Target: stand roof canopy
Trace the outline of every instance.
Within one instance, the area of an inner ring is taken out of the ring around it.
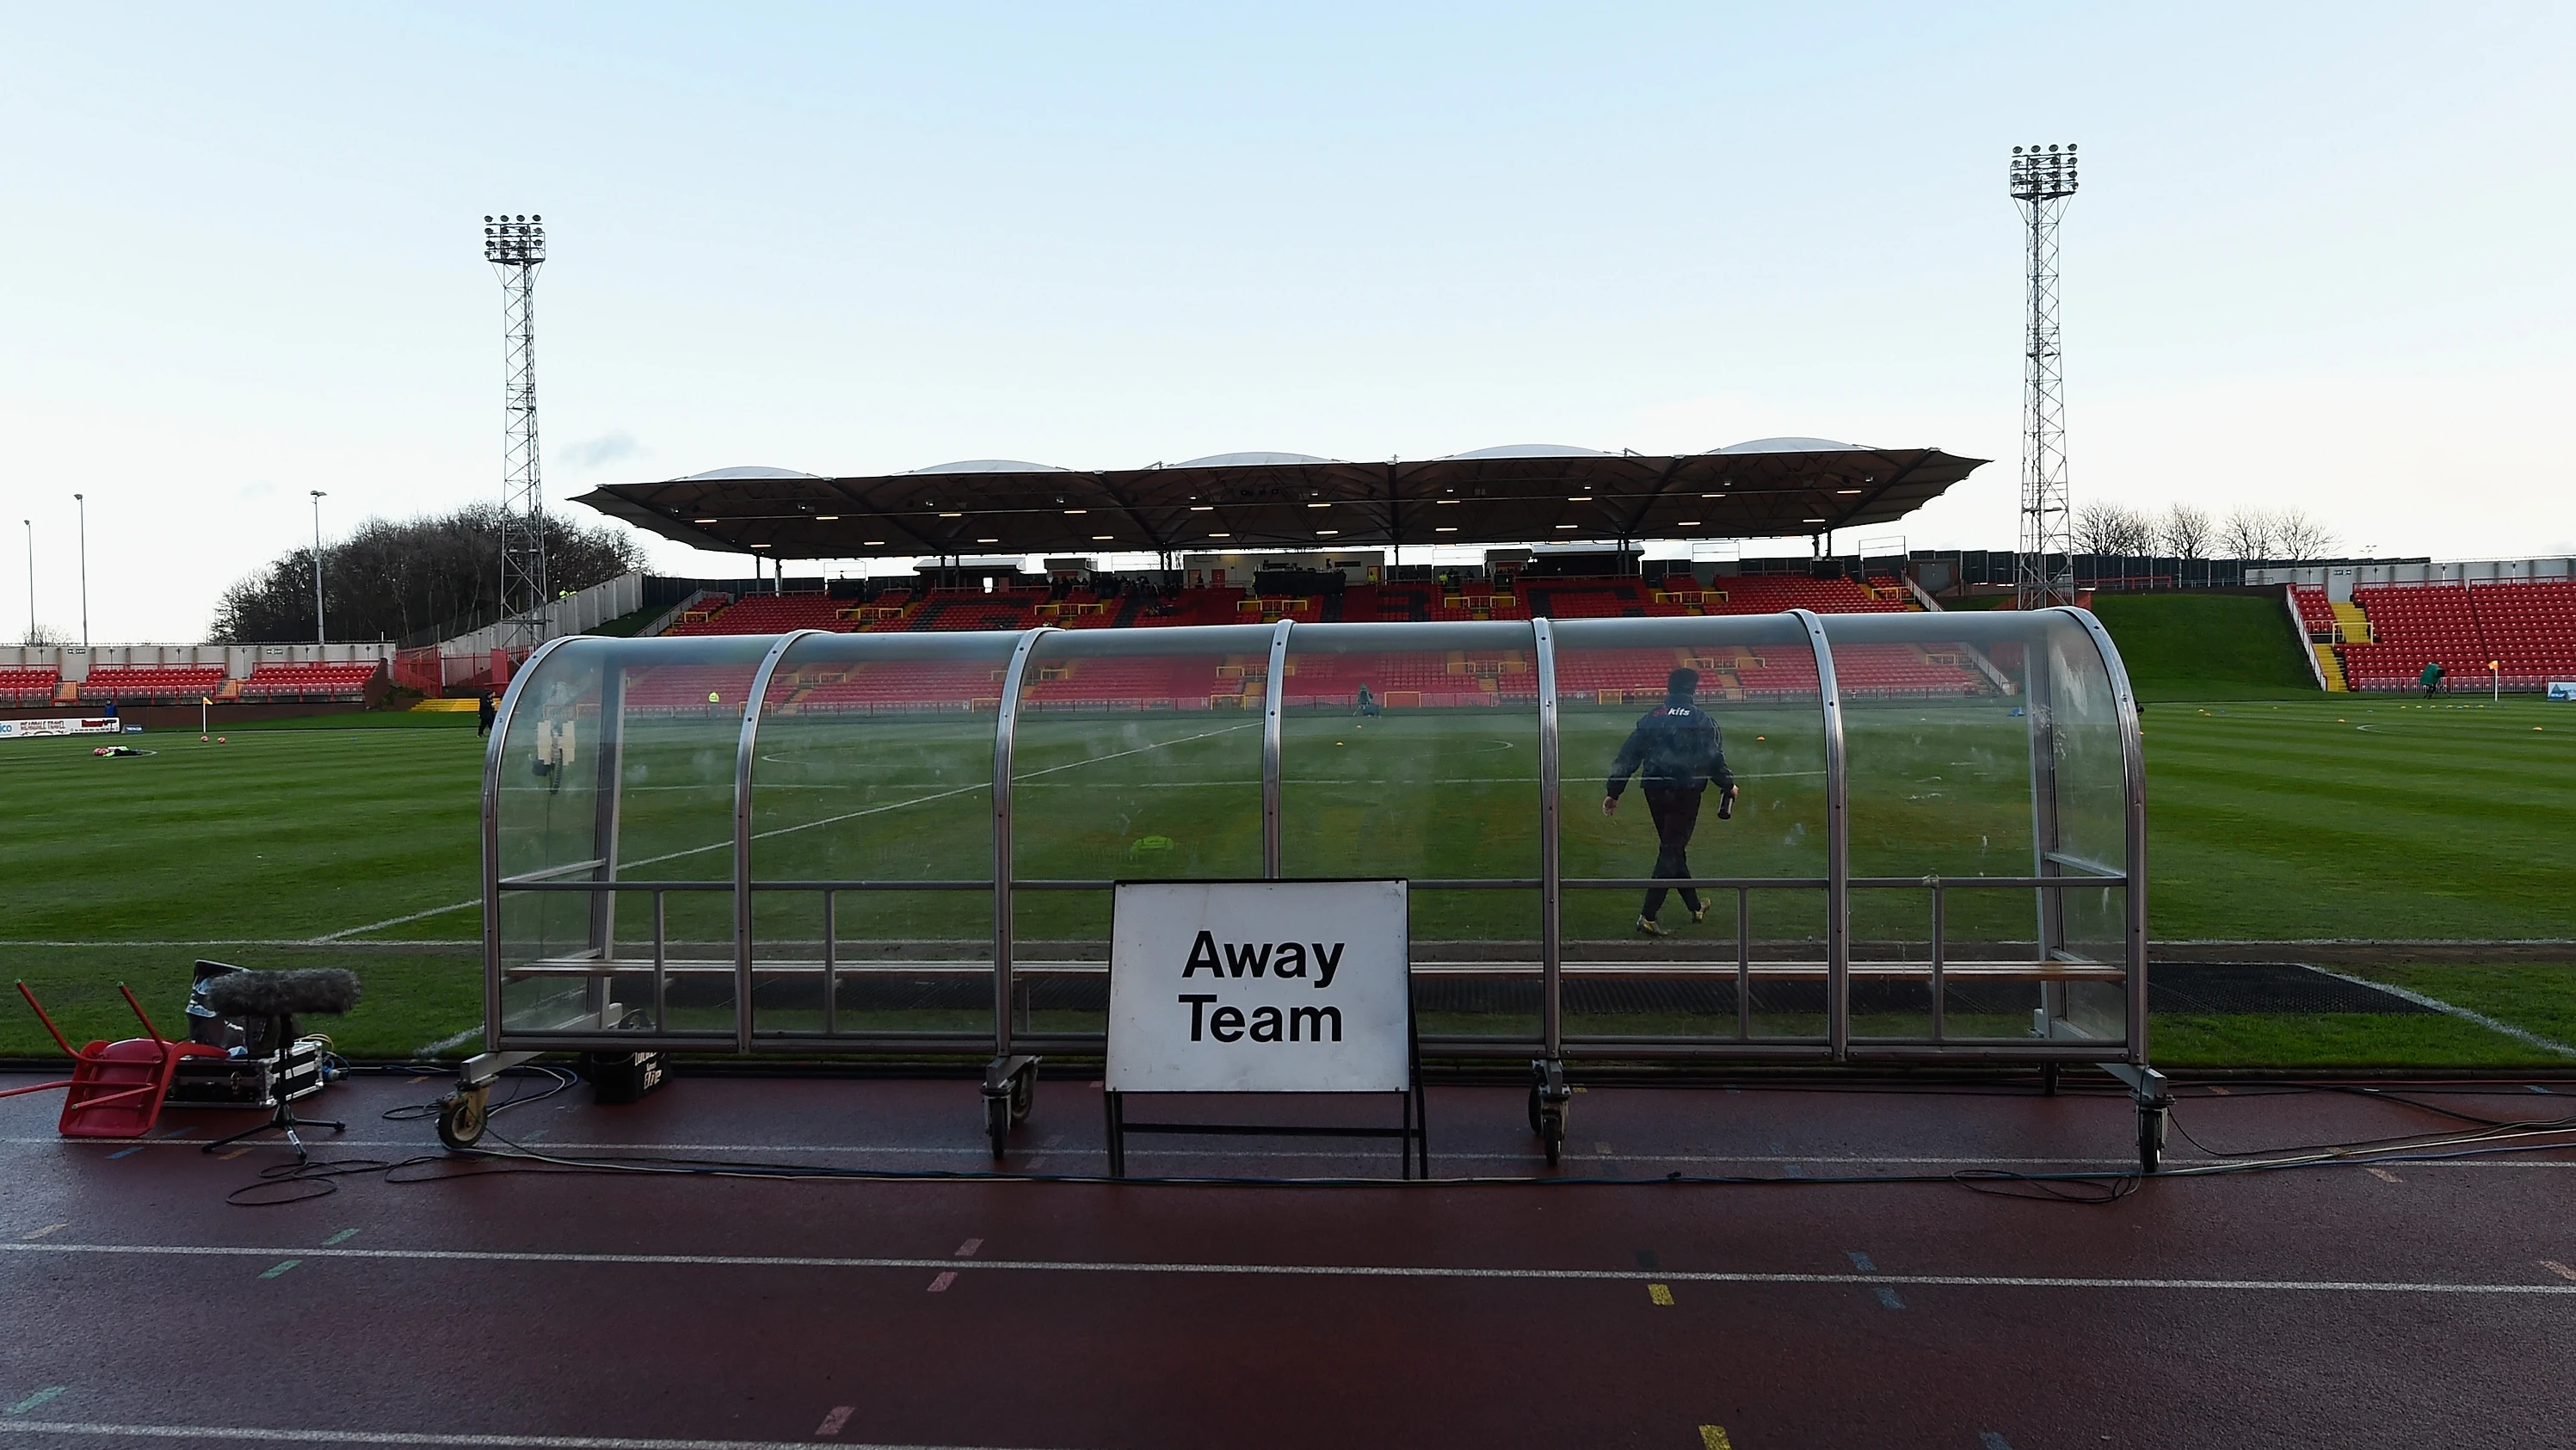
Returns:
[[[772,468],[729,468],[669,481],[600,486],[576,501],[684,544],[721,552],[759,551],[778,559],[1203,550],[1228,552],[1372,546],[1800,536],[1896,521],[1942,493],[1987,461],[1923,449],[1874,448],[1810,438],[1769,438],[1693,455],[1653,456],[1552,445],[1515,445],[1432,459],[1352,462],[1285,453],[1235,453],[1137,469],[1082,471],[1009,460],[971,460],[898,474],[831,478]]]

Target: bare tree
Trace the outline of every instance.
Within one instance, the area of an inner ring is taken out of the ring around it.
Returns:
[[[2076,552],[2112,556],[2140,556],[2154,553],[2158,531],[2157,524],[2147,515],[2119,504],[2097,502],[2087,505],[2078,512],[2073,522],[2072,534]]]
[[[2161,521],[2160,546],[2167,555],[2184,560],[2197,560],[2205,557],[2214,540],[2215,524],[2209,514],[2195,507],[2178,502],[2169,506]]]
[[[2232,512],[2221,527],[2220,541],[2228,556],[2239,559],[2267,559],[2273,557],[2276,529],[2275,517],[2269,511],[2241,506]]]
[[[25,633],[23,644],[29,647],[53,647],[66,645],[73,642],[60,631],[44,624],[31,622]]]
[[[2332,551],[2338,539],[2332,530],[2305,510],[2294,507],[2276,511],[2242,507],[2232,512],[2220,530],[2220,541],[2229,556],[2241,559],[2307,560],[2323,557]]]
[[[369,520],[343,541],[325,549],[323,563],[329,630],[336,639],[394,638],[449,625],[459,634],[498,616],[501,510],[488,504],[409,521]],[[314,637],[311,550],[307,547],[282,556],[229,588],[219,600],[210,640],[231,643],[304,641]],[[569,592],[616,577],[639,566],[642,554],[626,533],[608,525],[588,526],[551,512],[545,518],[545,544],[550,584]]]
[[[2273,545],[2278,557],[2295,560],[2308,560],[2324,557],[2333,551],[2337,536],[2322,522],[2301,509],[2293,507],[2280,511],[2273,516],[2274,534]]]

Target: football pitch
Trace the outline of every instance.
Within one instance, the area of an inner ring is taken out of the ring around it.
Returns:
[[[2576,1043],[2575,950],[2519,946],[2491,961],[2402,944],[2575,939],[2576,711],[2541,701],[2309,700],[2156,703],[2147,709],[2152,933],[2159,942],[2229,942],[2242,959],[2302,960],[2300,942],[2370,940],[2394,944],[2348,970],[2465,1010],[2408,1015],[2158,1016],[2154,1055],[2170,1065],[2314,1066],[2567,1064],[2546,1042]],[[95,759],[89,741],[12,741],[0,753],[10,828],[0,839],[0,968],[36,987],[75,1037],[125,1035],[121,979],[172,1029],[190,960],[201,955],[253,966],[350,964],[368,981],[368,1002],[327,1029],[345,1052],[374,1057],[452,1055],[480,1033],[478,795],[484,751],[465,717],[392,728],[245,728],[217,746],[176,731],[135,737],[153,756]],[[1531,716],[1469,709],[1288,720],[1281,823],[1288,874],[1462,878],[1535,876],[1537,745]],[[1030,715],[1014,763],[1015,859],[1024,878],[1257,876],[1260,866],[1259,719],[1218,712]],[[754,824],[757,874],[786,879],[972,879],[990,876],[990,715],[901,721],[778,720],[763,728]],[[1850,709],[1854,870],[1861,874],[2013,874],[2026,868],[2030,809],[2018,746],[1993,711],[1894,701]],[[1703,875],[1821,875],[1821,761],[1811,710],[1727,704],[1720,714],[1745,797],[1734,821],[1702,820],[1691,861]],[[730,744],[680,719],[630,742],[623,851],[629,872],[696,880],[729,874]],[[1635,711],[1574,709],[1564,720],[1564,871],[1571,878],[1644,875],[1654,838],[1635,793],[1614,820],[1600,816],[1601,777]],[[991,931],[984,897],[907,892],[844,900],[842,938],[971,948]],[[1534,956],[1535,892],[1420,892],[1416,941],[1480,943],[1494,957]],[[1566,906],[1569,955],[1633,953],[1631,892],[1573,891]],[[1099,894],[1020,894],[1016,929],[1030,942],[1096,942],[1107,922]],[[1794,947],[1821,935],[1821,899],[1782,890],[1752,895],[1752,935]],[[588,829],[590,809],[508,762],[504,778],[532,830]],[[1922,900],[1858,893],[1856,940],[1919,939]],[[1954,939],[2027,940],[2026,903],[1954,904]],[[1647,947],[1697,960],[1732,954],[1732,901],[1697,929],[1668,906],[1675,939]],[[762,935],[815,936],[815,907],[785,899],[762,903]],[[51,1051],[31,1015],[0,1011],[0,1055]],[[692,923],[674,895],[674,938],[721,937],[720,922]]]

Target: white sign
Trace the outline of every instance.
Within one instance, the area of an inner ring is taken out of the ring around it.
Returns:
[[[0,739],[107,733],[119,733],[121,721],[113,717],[91,718],[57,718],[10,720],[0,720]]]
[[[2547,683],[2547,698],[2554,701],[2576,701],[2576,681],[2553,681]]]
[[[1410,1087],[1409,923],[1405,881],[1120,883],[1113,904],[1106,1089],[1119,1092],[1403,1092]]]

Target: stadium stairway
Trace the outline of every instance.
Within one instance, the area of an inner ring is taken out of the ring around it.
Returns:
[[[2312,642],[2308,645],[2316,660],[2326,691],[2330,693],[2348,692],[2351,688],[2344,672],[2340,656],[2332,644]]]

